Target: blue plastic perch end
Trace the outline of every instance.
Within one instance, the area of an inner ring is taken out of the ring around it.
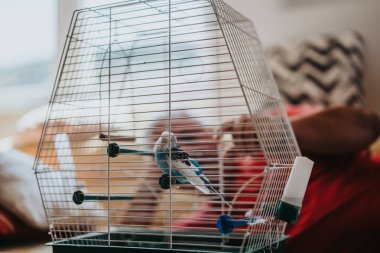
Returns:
[[[233,219],[231,216],[225,214],[220,216],[216,224],[218,229],[221,234],[231,234],[233,231],[234,227],[248,226],[247,225],[250,219],[234,220]]]

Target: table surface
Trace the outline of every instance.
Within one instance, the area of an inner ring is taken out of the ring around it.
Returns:
[[[52,253],[52,248],[49,246],[47,246],[43,243],[38,243],[36,244],[29,244],[14,246],[12,246],[4,248],[0,248],[0,251],[1,253],[6,252],[28,253]]]

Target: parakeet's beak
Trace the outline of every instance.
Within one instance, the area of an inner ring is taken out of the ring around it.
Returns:
[[[161,138],[167,140],[167,141],[175,139],[175,138],[174,134],[168,131],[164,131],[161,135]]]
[[[163,144],[167,144],[169,142],[167,138],[163,137],[160,137],[160,143]]]
[[[172,133],[168,131],[164,131],[163,133],[162,131],[161,137],[168,139],[173,135]]]

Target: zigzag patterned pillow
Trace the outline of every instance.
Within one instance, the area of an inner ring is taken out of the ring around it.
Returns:
[[[340,105],[363,106],[364,93],[362,85],[363,75],[363,66],[364,42],[360,34],[351,31],[332,35],[323,35],[301,41],[290,43],[287,45],[270,48],[267,52],[268,59],[281,93],[285,102],[292,104],[302,104],[306,103],[320,105]]]

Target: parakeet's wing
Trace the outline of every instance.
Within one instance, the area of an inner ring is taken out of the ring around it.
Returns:
[[[209,194],[211,192],[208,186],[210,182],[204,175],[198,163],[190,158],[190,156],[184,151],[180,149],[172,149],[172,153],[171,158],[172,168],[174,168],[192,184],[201,191],[205,194]]]
[[[210,190],[207,186],[208,182],[203,179],[204,176],[201,176],[197,175],[196,170],[197,168],[193,165],[189,167],[189,166],[185,164],[180,161],[172,161],[172,165],[182,176],[186,177],[186,179],[198,189],[205,194],[209,194]]]
[[[221,199],[225,203],[232,208],[232,204],[229,203],[221,193],[216,190],[208,179],[203,173],[200,166],[196,160],[191,159],[188,153],[178,148],[173,148],[171,155],[171,164],[173,168],[199,190],[205,194],[216,193]]]

